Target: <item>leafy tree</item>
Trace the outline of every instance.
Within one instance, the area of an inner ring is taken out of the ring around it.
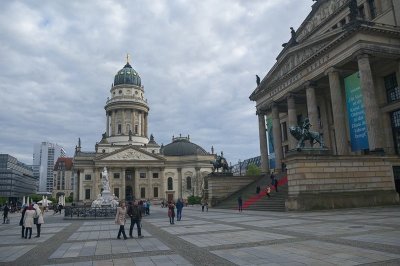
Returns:
[[[254,164],[255,163],[251,163],[247,166],[246,175],[251,176],[261,175],[261,169]]]
[[[195,196],[189,196],[188,199],[188,203],[189,205],[200,204],[201,202],[201,197]]]

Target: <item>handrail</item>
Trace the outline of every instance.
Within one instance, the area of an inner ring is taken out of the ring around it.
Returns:
[[[64,219],[108,219],[115,218],[116,212],[116,208],[108,207],[85,207],[77,206],[74,207],[70,206],[66,206],[68,207],[65,207],[64,215]]]

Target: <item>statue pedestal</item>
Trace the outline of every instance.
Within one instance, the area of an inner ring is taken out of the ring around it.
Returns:
[[[300,150],[294,149],[290,150],[286,153],[288,158],[288,156],[303,155],[332,155],[332,151],[327,148],[319,148],[305,147]]]

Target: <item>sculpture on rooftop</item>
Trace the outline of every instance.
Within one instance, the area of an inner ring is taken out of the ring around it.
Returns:
[[[305,118],[301,127],[299,126],[291,126],[290,125],[289,130],[292,135],[298,142],[296,149],[300,151],[304,148],[305,144],[306,139],[310,141],[311,148],[316,143],[320,143],[320,148],[323,148],[324,146],[323,138],[321,133],[312,131],[309,130],[311,126],[309,119],[310,118]]]
[[[260,84],[260,78],[257,74],[256,77],[256,81],[258,87]]]

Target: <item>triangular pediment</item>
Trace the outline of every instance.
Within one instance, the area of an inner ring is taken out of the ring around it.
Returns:
[[[338,30],[327,33],[316,38],[310,39],[302,43],[292,47],[284,51],[284,53],[280,54],[275,65],[268,73],[266,78],[269,85],[280,79],[303,64],[308,60],[325,51],[328,46],[329,46],[344,34],[344,32],[342,29],[338,29]]]
[[[130,146],[130,147],[120,149],[108,154],[104,155],[103,155],[98,158],[97,159],[101,161],[153,161],[160,161],[164,160],[164,158],[155,154],[153,154],[139,148]]]
[[[309,38],[327,23],[333,19],[340,12],[348,7],[348,0],[319,0],[313,5],[312,10],[300,26],[296,32],[296,37],[297,41],[302,42]]]

